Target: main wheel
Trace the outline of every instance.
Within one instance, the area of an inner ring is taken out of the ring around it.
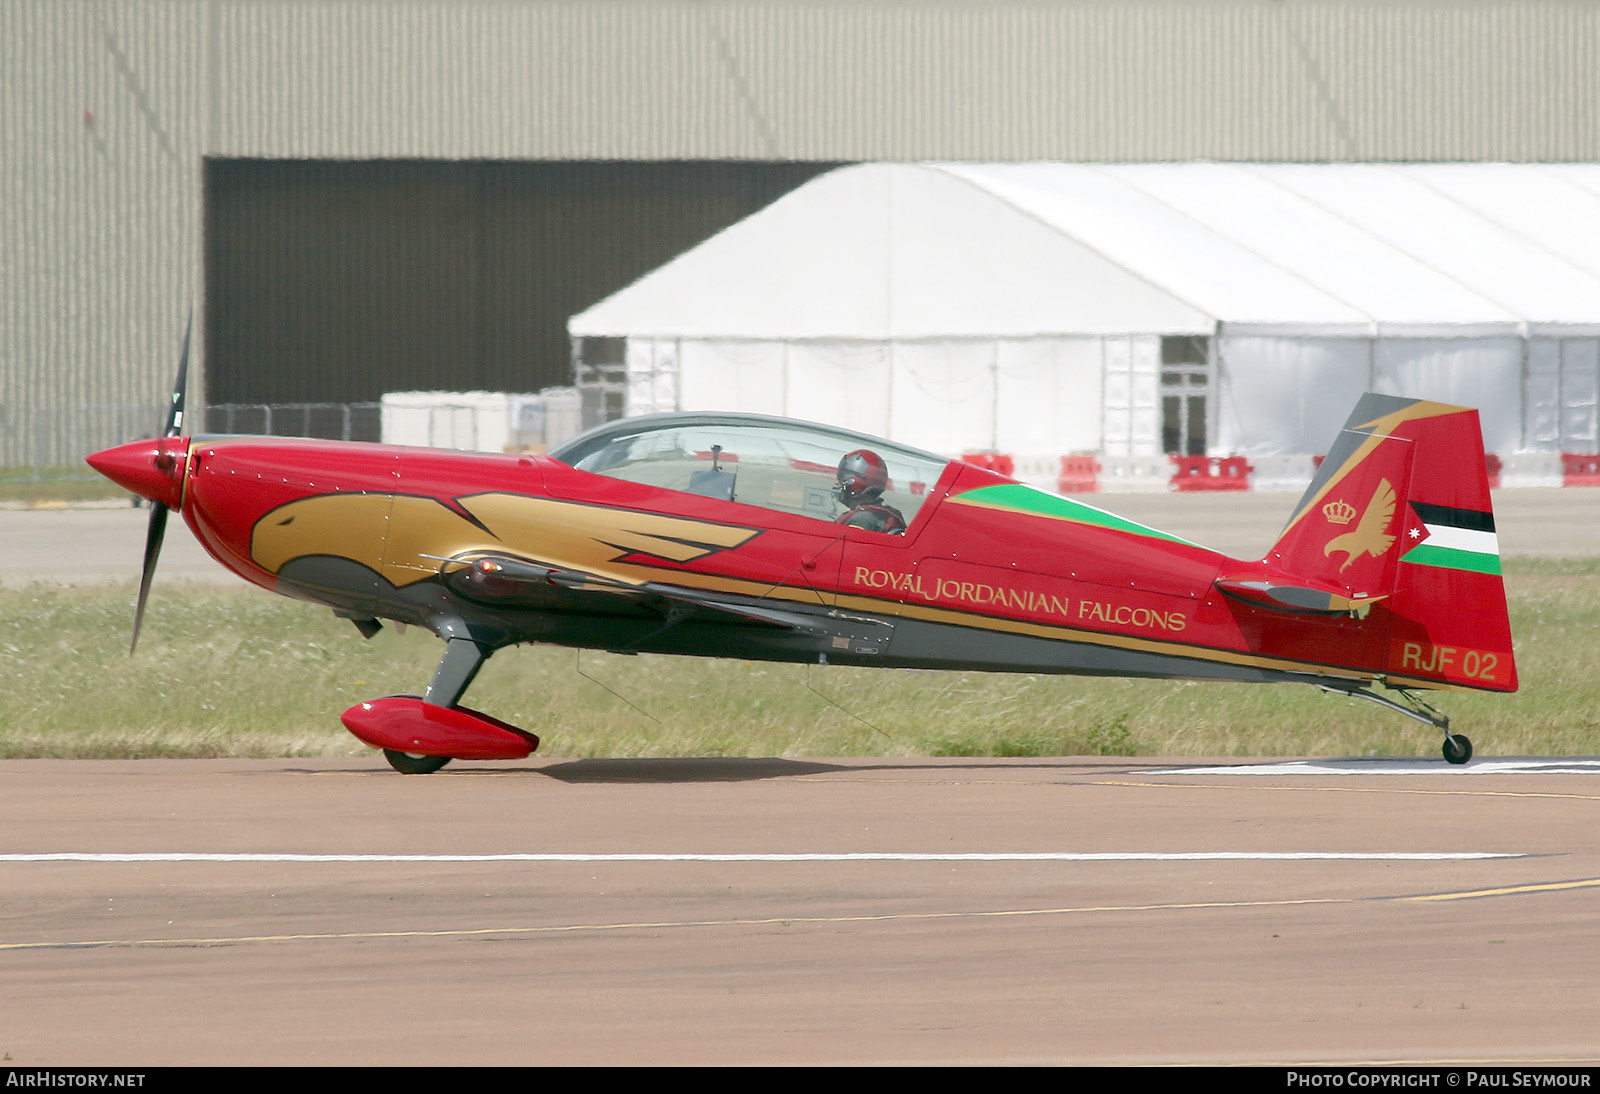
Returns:
[[[384,748],[383,754],[391,766],[401,774],[429,774],[437,771],[448,763],[452,757],[414,754]]]
[[[1448,763],[1457,765],[1465,763],[1472,758],[1473,751],[1471,742],[1466,736],[1459,734],[1446,736],[1442,748],[1442,756]]]

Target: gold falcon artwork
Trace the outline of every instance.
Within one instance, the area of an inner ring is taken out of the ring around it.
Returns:
[[[1396,493],[1386,477],[1380,481],[1354,530],[1334,537],[1323,547],[1325,557],[1337,551],[1346,553],[1347,558],[1340,568],[1341,573],[1362,555],[1380,556],[1390,548],[1395,537],[1386,532],[1396,509]]]

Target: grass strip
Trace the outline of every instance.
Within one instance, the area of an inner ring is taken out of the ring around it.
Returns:
[[[547,753],[565,756],[1020,756],[1075,755],[1250,756],[1436,755],[1435,733],[1368,704],[1295,686],[1141,681],[1058,676],[822,667],[644,655],[629,657],[530,645],[502,651],[487,663],[469,695],[469,705],[542,735]],[[363,698],[422,690],[434,669],[441,645],[427,632],[386,630],[368,642],[326,610],[247,588],[156,587],[136,656],[127,655],[134,587],[54,588],[0,589],[0,757],[299,757],[358,755],[368,751],[339,725],[338,712]],[[1436,703],[1484,754],[1594,755],[1600,747],[1600,581],[1600,560],[1508,559],[1506,580],[1523,687],[1518,694],[1440,693]]]

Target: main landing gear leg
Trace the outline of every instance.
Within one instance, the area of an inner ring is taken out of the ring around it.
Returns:
[[[452,707],[456,705],[492,651],[467,638],[452,638],[447,641],[446,650],[423,697],[425,702],[442,707]],[[435,772],[447,764],[452,757],[409,753],[392,749],[383,749],[385,758],[395,770],[403,774],[426,774]]]
[[[492,652],[491,648],[482,646],[470,639],[453,637],[447,641],[445,653],[423,697],[425,702],[444,707],[455,706],[474,679],[482,665]]]
[[[1318,683],[1319,687],[1325,691],[1366,699],[1442,730],[1445,736],[1442,748],[1442,756],[1448,763],[1456,765],[1465,764],[1473,755],[1472,742],[1464,735],[1450,733],[1448,717],[1440,713],[1407,688],[1384,685],[1401,698],[1397,700],[1379,694],[1369,688],[1353,684]]]

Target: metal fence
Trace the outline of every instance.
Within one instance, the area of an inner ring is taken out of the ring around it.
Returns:
[[[102,406],[38,408],[30,415],[20,464],[0,467],[0,479],[16,482],[76,481],[94,479],[94,472],[83,462],[87,453],[158,434],[168,409],[165,405],[119,404]],[[200,409],[187,423],[195,432],[234,433],[377,441],[381,433],[380,403],[374,402],[347,403],[221,404]]]
[[[280,436],[311,437],[349,441],[379,441],[381,436],[381,404],[377,402],[353,403],[223,404],[206,407],[203,416],[203,432],[233,434],[238,433]]]

